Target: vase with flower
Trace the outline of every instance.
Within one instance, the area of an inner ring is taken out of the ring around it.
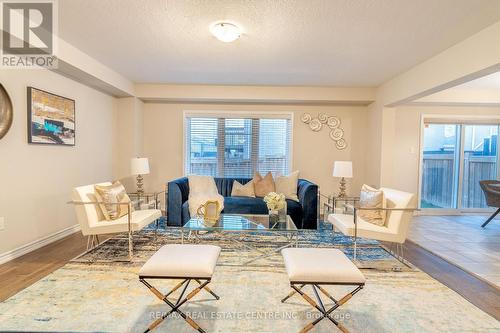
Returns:
[[[277,223],[286,221],[286,206],[287,208],[286,202],[285,195],[281,193],[270,192],[264,197],[264,201],[266,204],[269,211],[269,223],[271,228]]]

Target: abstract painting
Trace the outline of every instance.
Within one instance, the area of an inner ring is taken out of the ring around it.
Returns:
[[[60,96],[38,89],[32,87],[28,87],[28,143],[39,144],[70,145],[71,146],[75,145],[75,101],[71,99]]]

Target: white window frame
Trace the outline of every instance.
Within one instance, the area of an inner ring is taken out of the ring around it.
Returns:
[[[463,177],[463,169],[464,157],[462,152],[462,148],[464,143],[464,126],[460,127],[460,133],[456,133],[460,136],[461,143],[460,144],[459,170],[458,188],[458,208],[421,208],[421,202],[423,174],[423,159],[424,131],[426,123],[446,123],[448,120],[450,124],[456,124],[495,125],[500,125],[500,116],[490,115],[492,116],[480,115],[475,116],[465,115],[431,114],[422,114],[420,121],[419,153],[418,176],[418,207],[421,209],[419,215],[456,215],[492,212],[492,208],[461,208],[461,196]],[[497,152],[498,156],[497,165],[497,178],[500,179],[500,140],[497,141]]]
[[[186,161],[187,153],[186,149],[187,145],[187,118],[217,118],[240,119],[286,119],[290,121],[290,146],[288,159],[289,171],[290,172],[294,171],[293,164],[293,158],[294,140],[293,136],[294,128],[294,113],[290,111],[237,111],[223,110],[219,111],[215,110],[183,110],[183,153],[182,157],[183,161],[183,175],[187,177],[186,170]]]

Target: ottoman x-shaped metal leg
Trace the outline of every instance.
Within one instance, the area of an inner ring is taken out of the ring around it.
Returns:
[[[319,284],[311,283],[291,283],[292,292],[281,301],[284,302],[296,293],[297,293],[309,303],[314,308],[321,312],[322,316],[305,326],[300,332],[304,333],[309,331],[322,320],[326,318],[334,324],[343,332],[350,332],[345,327],[331,316],[332,312],[345,303],[355,294],[363,288],[365,284],[357,284],[357,287],[338,301],[333,297],[323,288]],[[335,303],[330,309],[326,309],[322,300],[318,292],[318,289],[327,297]],[[308,295],[301,290],[307,285],[311,285],[317,302],[316,302]]]
[[[210,283],[211,279],[201,278],[198,279],[192,278],[185,279],[164,295],[157,289],[148,282],[147,282],[143,276],[139,280],[157,297],[171,307],[171,310],[164,314],[149,325],[149,327],[143,332],[150,332],[166,319],[171,314],[175,312],[179,314],[191,327],[200,332],[205,333],[205,331],[191,318],[179,309],[182,305],[192,298],[203,289],[204,289],[218,300],[221,298],[213,292],[207,285]],[[171,302],[167,297],[177,290],[182,287],[184,286],[179,297],[175,303]],[[189,285],[192,280],[196,281],[200,285],[193,290],[183,298]]]

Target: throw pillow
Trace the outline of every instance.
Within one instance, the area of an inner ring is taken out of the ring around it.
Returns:
[[[256,197],[255,196],[255,194],[253,180],[250,181],[244,185],[235,180],[233,183],[232,191],[231,192],[231,196]]]
[[[384,194],[382,190],[376,189],[365,184],[362,186],[359,205],[364,208],[386,208],[386,200]],[[386,212],[381,210],[358,210],[358,216],[367,222],[380,226],[384,226],[386,218]]]
[[[219,213],[223,210],[224,206],[224,200],[223,196],[218,193],[218,190],[213,177],[209,176],[190,175],[188,176],[189,188],[189,193],[188,202],[189,210],[191,217],[197,216],[197,211],[200,206],[204,204],[208,201],[218,201],[220,210]]]
[[[275,192],[275,184],[271,172],[268,172],[265,177],[262,177],[259,172],[256,172],[253,179],[255,195],[257,197],[265,197],[268,193],[273,192]]]
[[[195,194],[203,192],[218,192],[215,182],[214,178],[212,176],[192,175],[188,175],[188,179],[189,187],[190,194],[193,193]]]
[[[290,199],[295,201],[299,201],[297,194],[297,187],[299,176],[299,171],[295,171],[287,176],[278,176],[275,180],[275,184],[276,192],[284,194],[287,199]]]
[[[115,220],[119,218],[128,214],[128,207],[124,204],[120,205],[116,205],[116,203],[130,203],[131,201],[126,192],[125,188],[119,181],[115,181],[112,185],[95,185],[95,194],[97,201],[102,202],[99,206],[106,220]]]

